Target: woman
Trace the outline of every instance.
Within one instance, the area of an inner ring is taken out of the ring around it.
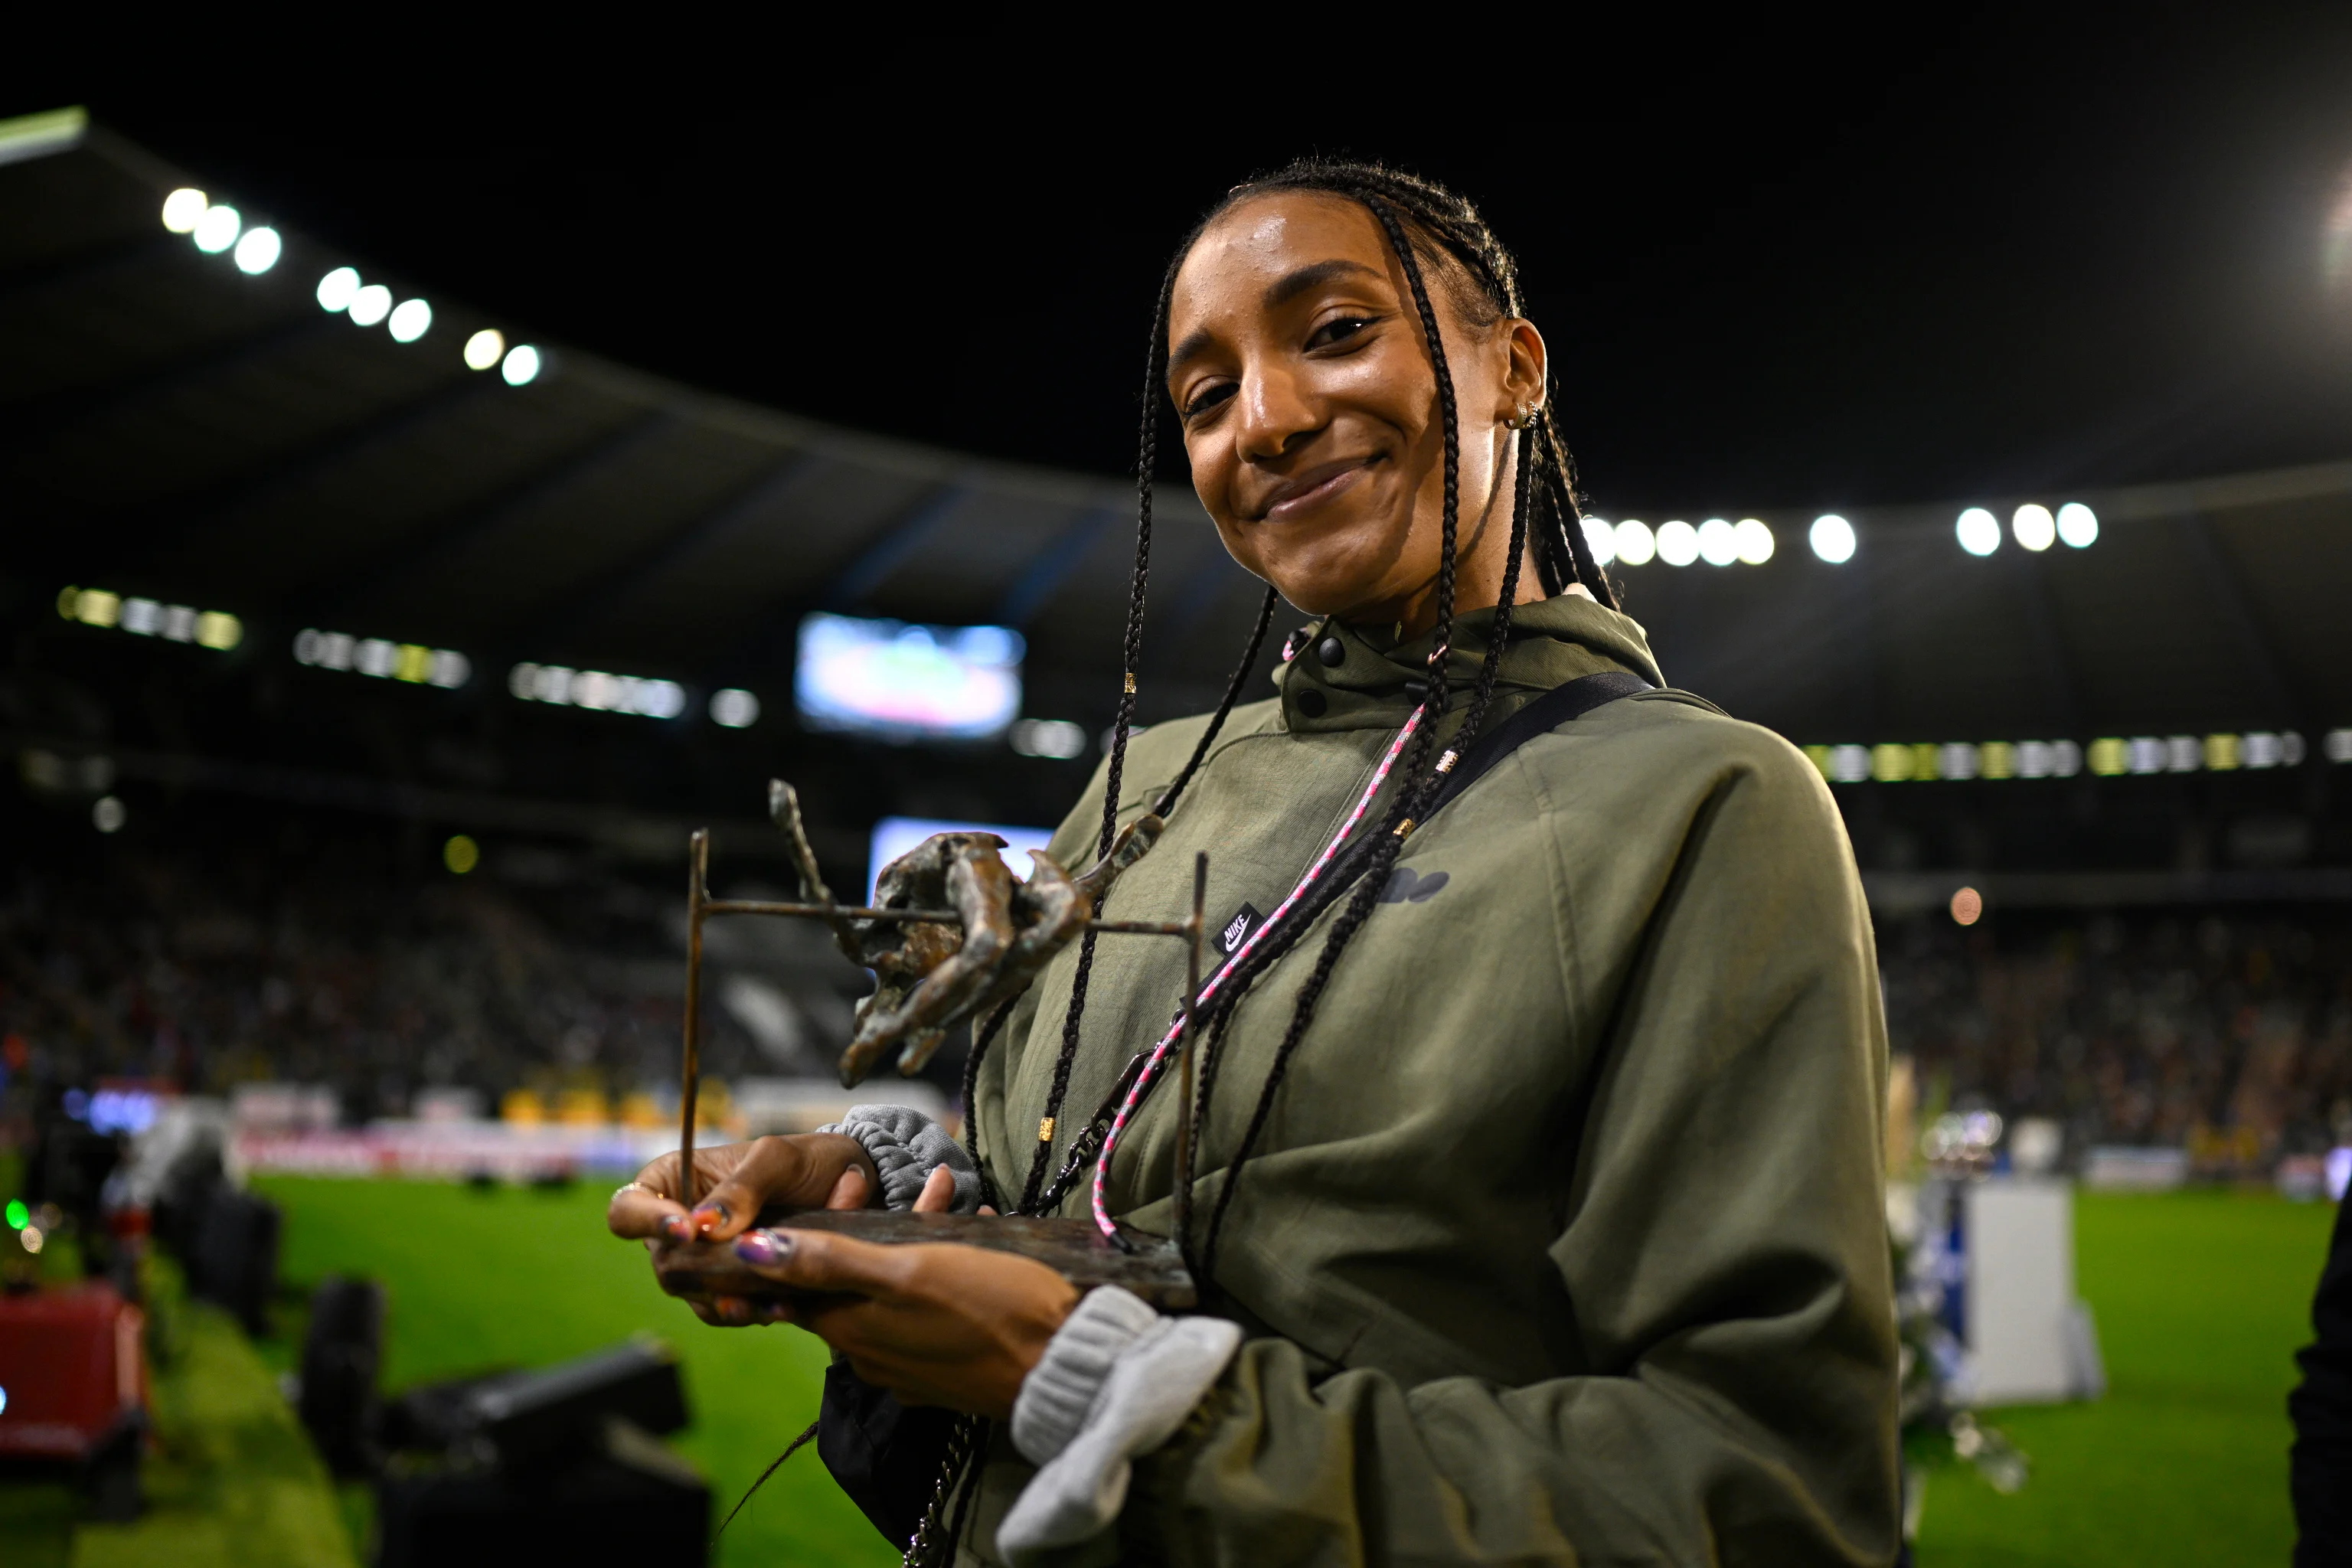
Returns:
[[[1514,264],[1465,201],[1378,166],[1307,163],[1235,188],[1181,246],[1163,286],[1146,389],[1143,514],[1125,662],[1135,669],[1158,422],[1172,408],[1202,501],[1235,559],[1317,621],[1289,641],[1276,699],[1166,724],[1115,752],[1052,846],[1062,864],[1083,863],[1118,825],[1159,809],[1166,838],[1116,889],[1114,914],[1160,919],[1187,907],[1194,852],[1210,851],[1209,911],[1242,946],[1202,1010],[1205,1036],[1192,1257],[1205,1312],[1170,1320],[1116,1289],[1079,1293],[1042,1265],[971,1247],[874,1247],[820,1234],[746,1231],[763,1201],[1096,1212],[1166,1234],[1176,1089],[1129,1065],[1165,1034],[1183,962],[1166,943],[1120,942],[1064,954],[976,1048],[970,1100],[978,1167],[914,1113],[861,1107],[838,1131],[709,1152],[710,1196],[688,1215],[661,1161],[614,1198],[617,1234],[727,1238],[772,1278],[827,1297],[778,1309],[707,1302],[712,1321],[792,1321],[824,1336],[868,1384],[989,1420],[969,1510],[934,1515],[925,1549],[952,1524],[968,1561],[1886,1563],[1896,1552],[1895,1349],[1877,1151],[1885,1056],[1869,925],[1842,826],[1818,775],[1785,742],[1671,689],[1583,543],[1549,405],[1545,342],[1520,310]]]

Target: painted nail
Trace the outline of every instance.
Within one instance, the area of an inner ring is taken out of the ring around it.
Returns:
[[[734,1249],[739,1258],[754,1265],[768,1266],[781,1264],[790,1257],[793,1245],[790,1238],[770,1231],[753,1231],[738,1239]]]
[[[690,1220],[686,1215],[667,1215],[660,1221],[660,1231],[664,1237],[674,1242],[684,1242],[691,1239],[692,1228]]]

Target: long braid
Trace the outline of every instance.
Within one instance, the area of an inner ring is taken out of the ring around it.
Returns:
[[[1215,1206],[1202,1258],[1202,1279],[1213,1279],[1216,1245],[1244,1165],[1262,1135],[1276,1092],[1340,955],[1374,907],[1416,818],[1444,781],[1428,763],[1447,704],[1459,519],[1459,409],[1421,258],[1441,267],[1450,297],[1465,321],[1480,328],[1522,312],[1515,262],[1470,203],[1433,183],[1380,166],[1307,160],[1234,188],[1181,244],[1163,284],[1148,362],[1143,440],[1150,450],[1164,370],[1169,300],[1176,269],[1207,225],[1241,200],[1281,191],[1329,195],[1360,203],[1371,213],[1400,258],[1433,362],[1444,437],[1445,473],[1436,624],[1422,721],[1380,832],[1350,844],[1284,922],[1236,964],[1198,1023],[1204,1045],[1194,1115],[1203,1129],[1230,1023],[1256,980],[1279,961],[1341,896],[1354,889],[1302,991]],[[1616,595],[1580,536],[1570,465],[1547,406],[1517,442],[1510,552],[1493,634],[1456,742],[1465,745],[1476,733],[1491,704],[1522,566],[1531,542],[1548,592],[1580,581],[1601,604],[1615,605]],[[1074,996],[1049,1115],[1057,1108],[1072,1058],[1081,988]],[[1208,754],[1206,736],[1162,803],[1170,806]],[[1040,1185],[1046,1150],[1042,1143],[1030,1190]],[[1240,671],[1211,733],[1239,689]],[[1548,514],[1537,539],[1537,509]],[[1082,986],[1090,952],[1081,953]]]
[[[1465,318],[1483,326],[1520,312],[1515,262],[1465,201],[1433,184],[1377,167],[1307,162],[1234,190],[1223,206],[1263,191],[1289,189],[1332,194],[1360,202],[1376,214],[1421,297],[1415,304],[1424,314],[1424,333],[1433,332],[1412,241],[1415,234],[1430,235],[1478,288],[1475,298],[1450,289]],[[1412,809],[1404,799],[1420,792],[1405,788],[1387,818],[1391,830],[1349,846],[1316,889],[1302,900],[1284,926],[1238,964],[1201,1021],[1203,1038],[1200,1079],[1193,1112],[1197,1125],[1206,1127],[1231,1020],[1258,977],[1283,958],[1329,906],[1374,864],[1381,868],[1370,886],[1382,887],[1400,845],[1393,829]],[[1496,632],[1463,736],[1474,735],[1489,702],[1525,549],[1528,492],[1536,466],[1528,463],[1524,435],[1514,495],[1514,539]],[[1401,209],[1408,215],[1412,229],[1401,235],[1392,216]],[[1412,781],[1427,753],[1423,749],[1402,776]],[[1428,712],[1433,718],[1443,697],[1433,691]],[[1427,724],[1426,738],[1433,742],[1434,724]],[[1438,787],[1431,774],[1423,788]]]
[[[1564,589],[1568,582],[1580,582],[1600,604],[1613,609],[1622,608],[1621,598],[1590,548],[1573,494],[1574,485],[1572,464],[1559,439],[1548,404],[1538,411],[1535,429],[1538,439],[1538,461],[1554,525],[1555,548],[1564,548],[1566,571],[1559,587]]]
[[[1149,569],[1157,456],[1158,416],[1167,349],[1166,327],[1175,277],[1182,252],[1170,262],[1157,298],[1143,386],[1138,469],[1138,531],[1122,653],[1123,679],[1107,775],[1097,858],[1108,855],[1115,837],[1127,749],[1137,701],[1138,678]],[[1060,1113],[1076,1058],[1097,937],[1091,929],[1084,936],[1049,1091],[1022,1198],[1021,1212],[1031,1213],[1038,1202],[1051,1161],[1053,1124]],[[1093,912],[1098,917],[1103,904],[1098,898]]]
[[[1212,1279],[1223,1226],[1244,1166],[1271,1112],[1276,1092],[1339,959],[1376,905],[1423,800],[1433,793],[1443,775],[1422,773],[1445,707],[1455,582],[1459,501],[1459,416],[1456,395],[1437,317],[1412,245],[1391,205],[1377,196],[1367,202],[1399,257],[1426,336],[1436,383],[1443,426],[1444,464],[1437,613],[1423,721],[1401,783],[1380,832],[1371,841],[1348,907],[1334,924],[1301,991],[1245,1131],[1222,1185],[1203,1244],[1202,1273]],[[1513,552],[1495,637],[1485,663],[1476,704],[1482,710],[1490,692],[1517,580],[1516,553],[1524,550],[1524,509],[1514,500]]]
[[[1520,572],[1528,539],[1536,432],[1530,420],[1515,440],[1514,487],[1509,549],[1494,623],[1472,700],[1455,739],[1454,751],[1467,746],[1478,736],[1493,696],[1514,616]],[[1437,788],[1433,779],[1426,787]]]
[[[1252,636],[1242,657],[1235,667],[1220,702],[1191,755],[1173,783],[1161,795],[1153,810],[1164,818],[1173,810],[1176,803],[1206,758],[1255,665],[1279,602],[1279,591],[1269,584],[1264,595],[1260,613]]]
[[[963,1068],[961,1097],[964,1151],[980,1174],[982,1203],[1001,1209],[1003,1205],[980,1150],[977,1098],[978,1079],[985,1055],[1008,1021],[1020,998],[1014,997],[999,1005],[974,1036]]]

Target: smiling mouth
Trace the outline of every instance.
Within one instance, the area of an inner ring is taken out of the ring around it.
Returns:
[[[1285,487],[1276,491],[1276,499],[1262,510],[1259,521],[1285,521],[1335,497],[1369,470],[1376,457],[1348,461],[1297,488]]]

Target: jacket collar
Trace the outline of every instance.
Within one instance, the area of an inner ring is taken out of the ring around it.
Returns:
[[[1427,633],[1399,644],[1387,628],[1345,626],[1334,617],[1326,617],[1292,635],[1293,657],[1275,670],[1286,727],[1297,733],[1400,725],[1420,697],[1435,637]],[[1590,674],[1613,669],[1628,671],[1662,687],[1664,682],[1641,626],[1629,617],[1574,594],[1517,605],[1498,672],[1496,691],[1541,692]],[[1488,606],[1456,616],[1447,660],[1450,713],[1465,709],[1477,679],[1494,626],[1496,607]]]

